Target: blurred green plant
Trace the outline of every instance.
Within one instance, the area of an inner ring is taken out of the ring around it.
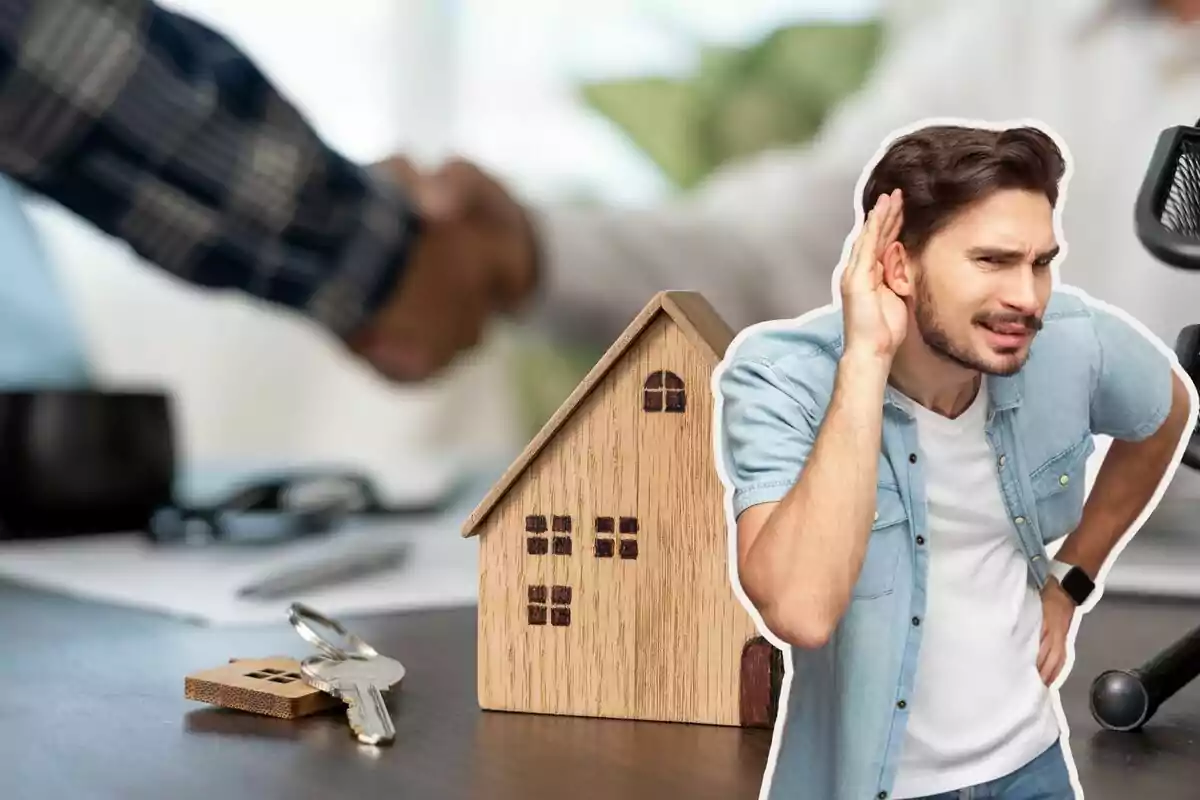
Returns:
[[[802,144],[813,138],[832,109],[864,83],[876,61],[885,30],[879,20],[858,22],[815,22],[779,28],[760,41],[744,48],[700,45],[697,72],[686,79],[652,77],[584,83],[578,88],[585,103],[612,122],[655,163],[676,187],[685,190],[697,186],[722,164],[774,147]]]
[[[698,66],[693,75],[683,78],[655,76],[583,83],[577,88],[584,103],[604,116],[651,159],[681,193],[696,187],[723,164],[772,148],[805,144],[817,133],[832,110],[864,83],[875,64],[884,40],[884,23],[874,19],[857,22],[818,21],[779,28],[745,48],[698,44]],[[530,435],[540,428],[599,358],[603,350],[570,348],[544,343],[526,343],[518,348],[514,377]]]

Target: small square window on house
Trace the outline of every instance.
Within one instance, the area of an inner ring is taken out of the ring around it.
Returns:
[[[637,540],[631,539],[625,539],[620,542],[619,552],[622,559],[631,560],[636,560],[638,553],[638,544]]]
[[[594,549],[595,557],[600,558],[611,558],[614,554],[614,540],[611,538],[596,538],[594,545]]]
[[[547,528],[545,515],[526,515],[525,520],[526,532],[535,535],[527,537],[527,547],[526,551],[528,555],[544,555],[548,553],[549,544],[545,536]]]
[[[555,515],[553,518],[553,525],[552,530],[555,532],[570,532],[572,529],[572,521],[570,516],[563,516]]]
[[[570,626],[570,605],[572,597],[571,587],[559,585],[551,588],[551,599],[552,605],[550,613],[552,625],[561,627]]]
[[[602,516],[600,517],[596,517],[595,524],[595,531],[598,533],[614,533],[614,518],[610,516]]]
[[[547,621],[547,587],[543,585],[530,585],[528,589],[528,604],[527,608],[528,624],[533,625],[545,625]]]
[[[620,533],[625,534],[636,534],[638,531],[638,521],[636,517],[620,517]]]
[[[568,556],[572,554],[572,541],[570,537],[564,536],[554,536],[552,546],[554,555],[564,555]]]

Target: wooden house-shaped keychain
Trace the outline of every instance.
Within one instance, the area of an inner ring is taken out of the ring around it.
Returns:
[[[733,338],[732,330],[699,293],[668,291],[649,302],[469,516],[462,532],[479,540],[478,696],[482,709],[612,718],[765,727],[773,725],[783,671],[782,654],[760,635],[732,589],[723,487],[714,464],[712,374]]]

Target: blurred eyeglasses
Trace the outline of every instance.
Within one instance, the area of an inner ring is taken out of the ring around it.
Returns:
[[[340,528],[350,516],[375,515],[408,515],[439,512],[444,507],[441,501],[412,506],[386,507],[381,503],[375,487],[365,476],[349,473],[329,473],[285,476],[258,480],[236,489],[223,499],[204,505],[177,504],[159,510],[151,520],[146,534],[157,543],[199,544],[212,543],[241,544],[269,544],[332,533]]]

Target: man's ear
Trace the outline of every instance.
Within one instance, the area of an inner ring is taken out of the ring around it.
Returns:
[[[915,276],[913,272],[914,266],[908,255],[904,245],[898,241],[893,241],[884,250],[881,259],[883,270],[883,282],[898,296],[903,298],[912,296],[915,292]]]

